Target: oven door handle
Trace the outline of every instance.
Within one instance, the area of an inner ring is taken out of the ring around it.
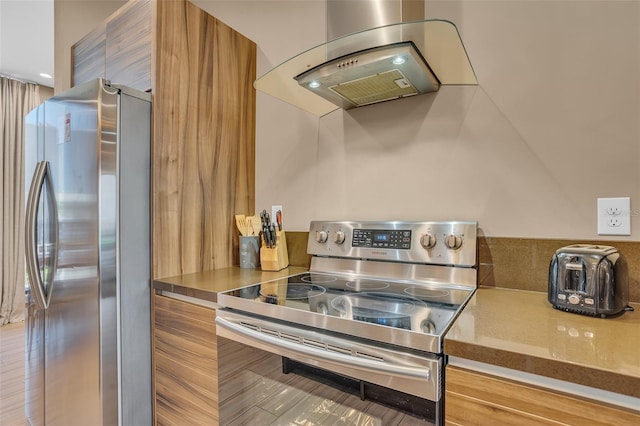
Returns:
[[[221,327],[228,330],[230,333],[235,334],[250,340],[259,342],[269,346],[273,346],[303,355],[315,357],[331,363],[341,364],[345,364],[357,369],[388,373],[393,376],[404,376],[429,381],[431,378],[431,370],[427,367],[412,367],[404,365],[392,364],[387,362],[374,360],[359,356],[348,355],[337,352],[330,351],[303,344],[299,342],[294,342],[250,329],[227,319],[217,316],[215,322]]]

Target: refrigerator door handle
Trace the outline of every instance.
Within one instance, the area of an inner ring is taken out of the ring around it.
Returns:
[[[54,194],[50,169],[48,161],[42,161],[37,164],[35,169],[26,203],[25,250],[26,266],[30,288],[37,306],[42,309],[48,308],[54,275],[57,268],[58,234],[58,218],[57,205]],[[37,218],[38,208],[45,183],[49,189],[49,211],[52,216],[49,231],[52,242],[50,256],[52,263],[49,271],[45,271],[49,292],[45,292],[45,284],[42,276],[39,271],[39,264],[37,246]]]

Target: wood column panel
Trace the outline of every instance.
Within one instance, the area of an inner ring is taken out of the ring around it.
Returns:
[[[252,214],[255,202],[255,105],[256,44],[197,7],[185,1],[157,1],[155,48],[153,179],[153,277],[157,278],[237,265],[237,235],[233,216],[238,213]]]

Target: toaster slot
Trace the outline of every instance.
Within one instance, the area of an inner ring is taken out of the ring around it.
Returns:
[[[565,265],[565,271],[564,290],[568,292],[582,293],[583,294],[587,293],[587,266],[584,261],[584,260],[579,257],[572,257]]]

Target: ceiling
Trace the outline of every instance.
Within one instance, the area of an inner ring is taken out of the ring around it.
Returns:
[[[42,85],[53,87],[54,78],[43,78],[39,73],[46,73],[53,77],[54,71],[54,0],[0,0],[0,74],[20,80],[35,82]]]

